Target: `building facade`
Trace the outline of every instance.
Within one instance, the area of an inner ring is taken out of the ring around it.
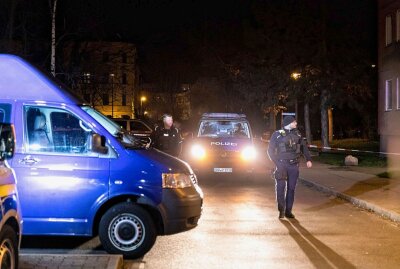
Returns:
[[[138,114],[149,118],[155,121],[160,120],[163,114],[168,113],[174,116],[175,119],[185,121],[189,120],[191,117],[191,98],[190,85],[186,84],[181,84],[179,88],[174,90],[166,91],[161,91],[156,84],[147,83],[140,86],[138,91],[140,92],[140,96],[137,100],[144,99],[138,105]]]
[[[380,143],[381,151],[392,153],[400,153],[400,62],[400,0],[378,0],[378,86],[379,87],[378,94],[378,129],[380,137]],[[393,155],[389,155],[389,165],[395,168],[399,163],[398,158]]]
[[[90,104],[105,115],[114,118],[135,118],[135,94],[137,67],[136,63],[137,55],[137,51],[134,44],[122,42],[86,41],[84,42],[75,42],[67,44],[64,48],[63,53],[62,69],[60,72],[76,94],[81,97],[84,101]]]

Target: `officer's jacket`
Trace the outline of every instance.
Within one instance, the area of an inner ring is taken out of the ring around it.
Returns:
[[[294,160],[299,158],[303,154],[307,161],[311,161],[311,156],[307,147],[306,143],[297,129],[288,130],[286,129],[281,129],[273,133],[270,140],[268,150],[268,154],[271,160],[276,163],[280,160]]]
[[[182,139],[178,129],[173,126],[169,129],[164,128],[164,126],[160,127],[156,127],[152,135],[153,145],[156,148],[169,154],[174,156],[178,156],[180,154],[181,150],[181,145]]]

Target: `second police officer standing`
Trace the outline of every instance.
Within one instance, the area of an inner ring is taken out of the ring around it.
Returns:
[[[283,120],[283,129],[274,132],[271,137],[268,149],[269,158],[273,161],[276,167],[275,169],[274,176],[276,183],[276,197],[279,213],[279,218],[294,218],[292,211],[294,200],[296,186],[299,175],[299,159],[302,153],[307,161],[307,167],[310,168],[312,167],[311,157],[309,151],[305,142],[297,128],[297,124],[296,119],[292,116],[286,116]]]
[[[154,147],[169,154],[173,156],[178,157],[181,152],[181,147],[182,139],[180,134],[177,128],[173,124],[173,120],[172,116],[168,114],[164,114],[162,118],[163,120],[163,126],[157,126],[154,131],[152,135],[153,143]]]

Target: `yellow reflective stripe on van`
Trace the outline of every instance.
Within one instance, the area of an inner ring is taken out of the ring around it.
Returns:
[[[0,196],[1,198],[7,196],[11,195],[15,193],[15,188],[16,188],[15,184],[9,184],[5,185],[0,185]]]

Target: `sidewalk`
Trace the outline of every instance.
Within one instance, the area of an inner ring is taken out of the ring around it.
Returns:
[[[123,259],[121,255],[93,255],[67,254],[20,254],[19,261],[19,268],[22,269],[78,269],[123,269]]]
[[[383,217],[396,222],[400,222],[400,179],[379,178],[377,174],[384,172],[384,168],[353,167],[339,166],[335,166],[313,162],[313,169],[308,169],[303,166],[300,170],[300,182],[308,186],[350,202],[357,206],[375,213]]]

